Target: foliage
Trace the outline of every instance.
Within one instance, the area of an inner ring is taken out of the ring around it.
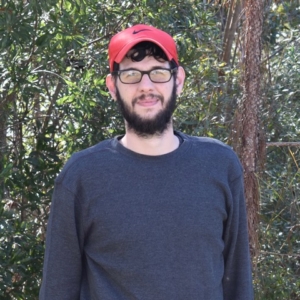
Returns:
[[[262,190],[261,205],[261,252],[258,261],[257,287],[260,297],[257,299],[299,299],[300,295],[300,253],[299,249],[300,227],[299,221],[300,213],[300,203],[299,199],[300,177],[299,167],[300,157],[300,150],[296,148],[292,147],[287,149],[270,149],[268,155],[267,172],[260,179],[260,185]],[[275,162],[279,160],[283,163],[279,164]]]
[[[261,251],[258,261],[257,280],[256,284],[258,299],[300,299],[300,253],[299,249],[300,237],[300,197],[299,193],[300,183],[300,149],[296,147],[286,147],[282,148],[268,147],[265,173],[260,175],[261,201],[261,229],[260,233]],[[300,68],[300,30],[299,26],[300,8],[296,2],[291,1],[272,6],[266,11],[265,42],[265,53],[268,57],[264,60],[266,69],[264,81],[264,104],[263,117],[266,130],[266,140],[270,142],[295,142],[299,141],[300,123],[300,113],[298,105],[300,78],[299,74]]]
[[[112,35],[131,24],[144,23],[162,28],[172,34],[177,42],[182,66],[186,69],[187,77],[184,93],[178,101],[178,108],[174,117],[176,127],[190,134],[211,136],[226,141],[229,135],[236,102],[240,97],[240,62],[232,60],[232,66],[227,66],[220,61],[222,49],[222,32],[228,7],[218,3],[225,1],[177,0],[172,2],[165,0],[118,1],[73,0],[21,1],[9,0],[1,2],[0,11],[0,242],[0,299],[37,299],[41,276],[47,217],[55,178],[70,155],[75,152],[123,132],[123,122],[105,88],[105,77],[108,72],[107,55],[108,42]],[[261,240],[262,254],[258,262],[256,285],[258,299],[297,299],[299,295],[299,236],[300,228],[296,226],[299,219],[299,151],[268,148],[266,172],[260,176],[262,203]],[[267,141],[299,141],[300,111],[296,109],[300,83],[299,70],[299,8],[296,1],[280,1],[277,5],[270,3],[266,5],[264,35],[263,91],[264,105],[262,113]],[[235,49],[240,47],[240,41],[237,37]]]
[[[41,234],[37,234],[39,231],[40,224],[37,218],[22,223],[20,216],[16,213],[6,212],[2,205],[0,214],[4,220],[0,224],[2,233],[0,238],[1,244],[0,259],[1,263],[0,268],[1,277],[0,284],[1,295],[2,299],[10,299],[12,295],[16,299],[32,299],[32,295],[37,295],[41,279],[40,275],[42,260],[44,249],[41,242]]]

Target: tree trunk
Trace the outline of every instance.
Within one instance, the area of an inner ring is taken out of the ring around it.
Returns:
[[[246,201],[248,216],[248,223],[251,253],[254,261],[258,254],[259,250],[258,238],[259,192],[257,176],[265,147],[262,131],[260,127],[260,120],[259,116],[261,108],[260,80],[261,41],[263,18],[263,0],[245,0],[245,20],[243,29],[244,39],[243,51],[245,54],[243,64],[244,65],[242,86],[243,84],[243,96],[239,104],[234,124],[234,130],[235,136],[234,147],[240,157],[244,169],[245,191]]]
[[[230,4],[230,7],[228,11],[224,33],[223,42],[223,48],[221,61],[226,63],[228,65],[230,64],[231,60],[232,45],[234,41],[241,14],[241,11],[244,0],[232,0]]]
[[[5,98],[3,95],[0,99],[0,174],[3,172],[4,168],[4,162],[5,156],[7,149],[6,132],[7,134],[7,114],[5,102]],[[4,193],[4,183],[3,178],[0,177],[0,200],[5,196]]]
[[[0,174],[2,173],[4,166],[4,159],[6,148],[6,118],[5,113],[1,105],[0,110]],[[0,178],[0,200],[3,196],[2,194],[3,190],[2,188],[3,186],[3,185],[1,177]]]

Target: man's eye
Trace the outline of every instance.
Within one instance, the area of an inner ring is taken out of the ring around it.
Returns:
[[[156,69],[150,72],[154,75],[162,75],[166,74],[166,70],[162,69]]]
[[[123,71],[123,76],[128,77],[126,78],[131,77],[135,77],[139,76],[139,72],[132,70],[124,72]]]

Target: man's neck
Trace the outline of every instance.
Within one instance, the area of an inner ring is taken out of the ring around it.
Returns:
[[[145,155],[154,156],[166,154],[173,151],[178,148],[180,143],[178,137],[174,133],[173,126],[169,126],[169,128],[164,131],[161,135],[156,135],[143,137],[138,135],[134,132],[130,130],[126,130],[126,134],[124,136],[120,141],[123,146],[137,153]]]

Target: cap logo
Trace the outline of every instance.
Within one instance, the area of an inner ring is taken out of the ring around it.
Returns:
[[[152,31],[149,29],[141,29],[139,30],[136,31],[135,29],[132,34],[136,34],[143,31]]]

